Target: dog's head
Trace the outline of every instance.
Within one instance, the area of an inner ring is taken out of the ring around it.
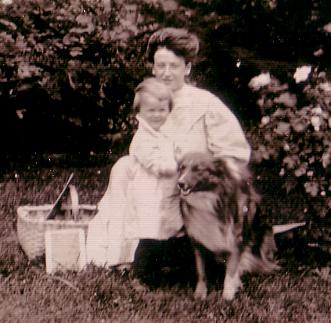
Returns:
[[[231,175],[225,161],[217,158],[213,158],[210,154],[197,152],[190,152],[192,153],[185,154],[179,163],[178,172],[179,170],[179,175],[177,183],[181,193],[184,196],[188,195],[192,192],[205,191],[211,190],[218,186],[220,182],[223,179],[231,177]]]

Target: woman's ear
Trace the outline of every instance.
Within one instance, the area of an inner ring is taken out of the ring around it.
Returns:
[[[154,64],[152,66],[151,72],[152,70],[152,75],[156,76],[155,75],[155,71]]]
[[[190,74],[192,65],[190,61],[189,63],[186,64],[185,69],[185,76],[188,76]]]

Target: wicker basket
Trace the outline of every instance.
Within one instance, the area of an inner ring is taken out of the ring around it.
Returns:
[[[17,228],[18,240],[22,248],[30,260],[32,260],[40,256],[43,256],[45,252],[45,234],[46,230],[54,230],[68,228],[83,228],[86,235],[89,221],[94,217],[97,209],[96,205],[78,204],[78,198],[72,196],[74,191],[71,186],[70,192],[71,196],[71,201],[76,203],[76,205],[62,205],[59,209],[54,219],[46,219],[54,207],[54,204],[49,204],[38,206],[31,206],[29,205],[17,207],[17,213],[18,217],[17,222]]]

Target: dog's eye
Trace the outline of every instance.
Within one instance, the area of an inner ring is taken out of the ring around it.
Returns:
[[[194,167],[193,165],[192,170],[196,172],[200,172],[204,171],[205,168],[199,165],[195,166]]]
[[[183,164],[182,164],[178,167],[178,171],[180,171],[180,172],[184,170],[185,169],[185,165]]]

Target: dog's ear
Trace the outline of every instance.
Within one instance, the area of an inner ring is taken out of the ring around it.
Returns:
[[[178,170],[182,167],[184,166],[185,162],[185,156],[186,155],[182,156],[177,160]]]
[[[225,175],[230,176],[236,180],[238,180],[238,181],[243,179],[242,162],[234,158],[214,158],[213,160],[213,164],[215,169],[215,173],[216,173],[220,176]]]
[[[226,164],[224,159],[215,157],[214,159],[213,157],[213,164],[214,172],[217,173],[223,173],[223,174],[227,172],[228,170],[228,168]]]
[[[250,171],[249,171],[245,162],[236,158],[224,158],[224,162],[228,171],[235,180],[240,181],[249,181],[251,178]]]

